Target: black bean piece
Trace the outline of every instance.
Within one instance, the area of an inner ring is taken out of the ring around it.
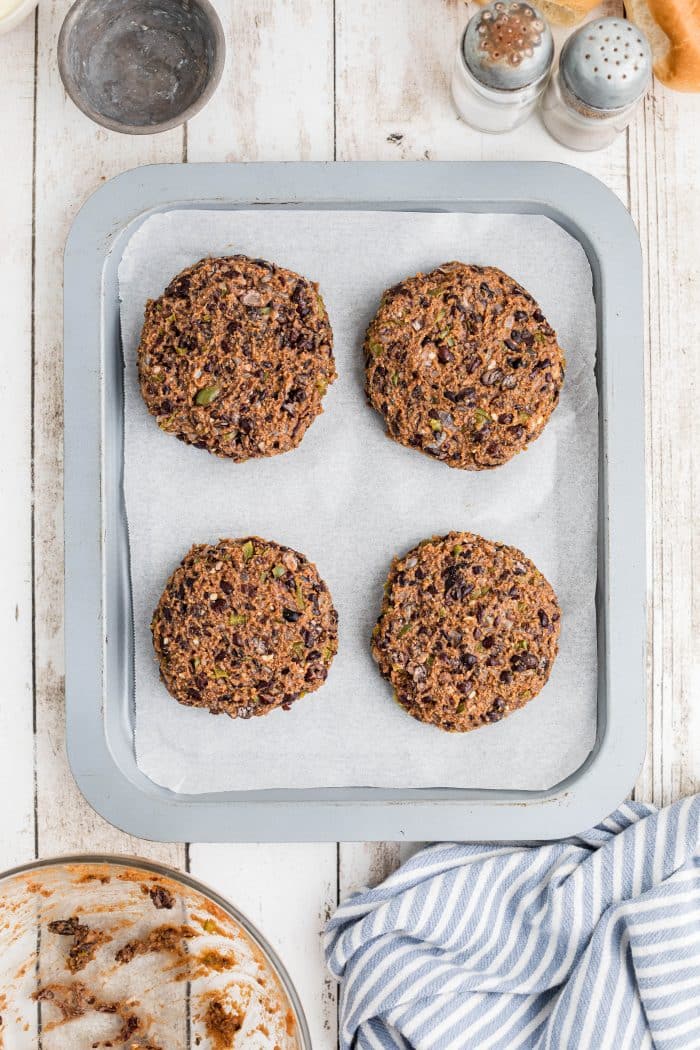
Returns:
[[[228,604],[225,598],[221,597],[217,597],[216,599],[211,602],[211,607],[217,612],[221,612],[226,609]]]
[[[500,674],[499,678],[502,684],[508,685],[512,683],[513,677],[512,673],[507,670],[503,670]]]
[[[527,670],[534,670],[537,666],[537,658],[531,652],[525,651],[521,653],[513,655],[510,660],[512,670],[516,672],[523,672]]]
[[[48,924],[48,929],[53,933],[63,936],[71,936],[76,934],[79,930],[81,925],[77,916],[73,916],[64,920],[54,920]]]
[[[462,574],[455,564],[449,566],[444,575],[444,590],[445,598],[448,602],[457,601],[462,601],[474,590],[474,585],[470,583],[466,583]]]
[[[489,635],[483,638],[482,644],[483,648],[487,650],[492,648],[496,641],[495,636]]]
[[[548,627],[550,623],[548,614],[542,609],[538,609],[538,615],[541,626],[544,628]]]
[[[498,416],[498,420],[499,424],[506,425],[512,423],[513,417],[512,413],[502,413]]]
[[[283,618],[286,621],[292,623],[297,622],[299,619],[301,614],[297,611],[289,608],[284,608],[282,612]]]
[[[438,348],[437,357],[440,362],[444,364],[451,363],[454,359],[454,355],[446,346],[442,345]]]
[[[187,296],[190,288],[190,276],[183,276],[170,283],[167,288],[165,294],[176,298],[183,298]]]

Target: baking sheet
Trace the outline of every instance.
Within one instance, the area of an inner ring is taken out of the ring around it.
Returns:
[[[129,526],[135,632],[137,764],[153,781],[179,792],[282,787],[356,786],[545,789],[577,769],[593,746],[596,724],[596,662],[595,603],[597,515],[597,395],[595,385],[595,315],[589,266],[580,244],[543,216],[262,210],[252,211],[172,211],[147,219],[130,241],[119,269],[125,361],[125,495]],[[406,275],[454,258],[502,267],[528,288],[541,304],[567,352],[568,370],[560,404],[543,436],[525,453],[493,472],[461,473],[394,444],[384,436],[381,420],[363,403],[361,338],[384,289]],[[235,465],[186,446],[158,430],[140,398],[134,361],[146,298],[158,295],[176,272],[204,255],[235,252],[267,257],[319,281],[334,329],[338,375],[324,402],[326,409],[297,450],[279,457]],[[382,585],[391,558],[425,536],[466,528],[523,548],[554,584],[562,606],[561,650],[547,687],[525,709],[496,724],[466,735],[448,735],[410,719],[393,701],[369,655],[369,637],[380,606]],[[191,544],[254,532],[298,548],[314,560],[329,585],[340,616],[340,650],[323,689],[284,711],[243,723],[176,705],[159,682],[150,639],[149,621],[165,580]]]

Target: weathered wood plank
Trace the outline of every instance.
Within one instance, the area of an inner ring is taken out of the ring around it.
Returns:
[[[0,824],[0,870],[31,858],[34,852],[33,810],[34,806],[32,702],[32,553],[31,549],[32,349],[32,270],[34,58],[35,20],[32,16],[11,34],[0,38],[0,64],[3,69],[3,118],[0,122],[0,154],[12,162],[0,164],[0,200],[2,204],[3,248],[0,254],[0,286],[3,303],[3,366],[0,372],[0,398],[4,407],[0,419],[0,492],[2,496],[2,543],[0,547],[0,664],[3,669],[3,688],[0,703],[0,796],[3,800]]]
[[[339,843],[339,900],[344,900],[349,896],[367,887],[374,887],[385,879],[420,848],[422,843],[377,842],[379,843]]]
[[[188,160],[322,160],[333,159],[333,14],[330,0],[302,0],[281,4],[266,0],[237,5],[217,2],[231,50],[221,87],[209,106],[188,125]],[[191,846],[190,871],[215,885],[262,927],[288,967],[307,1014],[315,1049],[326,1050],[336,1046],[336,988],[325,971],[320,940],[322,928],[336,902],[337,854],[335,843],[328,844]]]
[[[228,57],[219,89],[206,108],[189,123],[187,156],[190,161],[284,161],[333,159],[333,0],[250,0],[246,4],[216,3],[228,44]]]
[[[700,565],[694,556],[700,539],[697,499],[700,478],[700,430],[693,395],[700,379],[700,364],[694,351],[700,298],[697,276],[700,263],[700,214],[697,207],[697,187],[700,174],[700,145],[691,130],[700,119],[700,97],[680,95],[656,85],[629,134],[630,207],[641,233],[645,261],[647,416],[647,492],[649,539],[649,624],[648,691],[651,700],[648,755],[637,787],[637,795],[663,805],[700,788],[700,720],[695,689],[700,681],[697,636],[699,620],[698,584]]]
[[[56,0],[39,5],[36,162],[36,237],[34,393],[35,431],[34,477],[35,481],[35,566],[34,589],[36,633],[35,673],[36,689],[36,754],[38,846],[41,855],[79,850],[125,850],[179,863],[185,858],[181,847],[137,842],[121,834],[96,815],[80,796],[67,766],[64,743],[62,453],[62,272],[64,243],[72,219],[85,198],[106,179],[123,170],[139,164],[181,159],[183,135],[181,129],[160,136],[132,137],[113,134],[95,126],[76,109],[63,92],[56,65],[56,41],[61,22],[70,4],[65,0]]]

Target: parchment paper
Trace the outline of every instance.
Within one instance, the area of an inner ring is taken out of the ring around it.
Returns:
[[[156,782],[180,792],[281,787],[356,786],[447,786],[546,789],[579,767],[594,745],[596,694],[597,397],[594,374],[595,318],[590,269],[580,244],[542,216],[264,210],[254,211],[178,211],[152,217],[132,236],[119,269],[125,361],[125,489],[130,535],[136,655],[136,750],[139,767]],[[319,281],[333,327],[339,380],[328,390],[324,414],[311,426],[298,450],[276,457],[237,465],[189,447],[159,429],[144,407],[138,387],[135,357],[146,298],[158,296],[175,273],[204,256],[237,252],[269,259]],[[542,437],[507,465],[479,473],[460,472],[390,441],[363,396],[362,339],[384,289],[404,277],[453,259],[502,267],[534,294],[559,336],[569,362],[561,401]],[[370,657],[369,642],[390,560],[426,536],[467,529],[524,549],[553,584],[562,606],[561,649],[548,684],[535,700],[502,722],[467,734],[448,734],[413,720],[398,707]],[[148,624],[166,579],[192,544],[255,533],[297,548],[315,562],[329,586],[340,618],[340,649],[323,689],[298,701],[290,710],[243,722],[178,705],[159,681]]]

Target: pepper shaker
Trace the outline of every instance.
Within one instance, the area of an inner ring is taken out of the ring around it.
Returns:
[[[566,146],[580,151],[603,149],[628,125],[651,83],[652,55],[646,36],[637,26],[623,19],[611,17],[589,22],[568,38],[561,52],[559,66],[549,83],[542,102],[542,114],[545,125],[552,136]]]
[[[465,122],[482,131],[496,133],[509,131],[524,122],[534,109],[545,87],[552,66],[554,50],[551,30],[535,7],[522,0],[495,0],[472,17],[467,25],[459,46],[452,78],[452,96],[458,112]]]

